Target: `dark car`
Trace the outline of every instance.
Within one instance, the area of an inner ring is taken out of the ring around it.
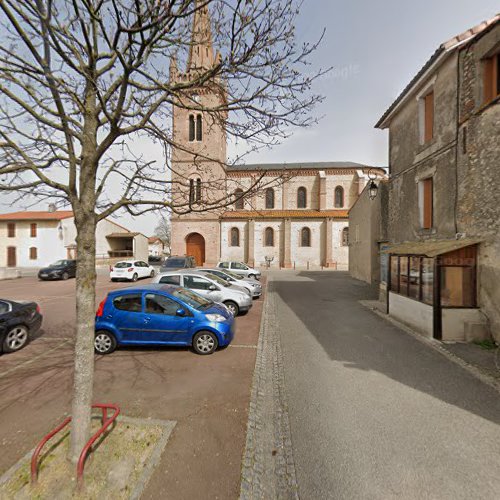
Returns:
[[[196,259],[192,256],[169,256],[164,262],[161,267],[160,272],[166,272],[181,269],[196,268]]]
[[[38,278],[41,280],[52,280],[59,279],[66,280],[71,277],[76,277],[76,260],[63,259],[55,262],[49,266],[41,269],[38,273]]]
[[[191,291],[179,286],[156,284],[145,285],[145,286],[113,290],[100,304],[96,314],[95,337],[94,347],[97,354],[109,354],[118,346],[146,345],[191,346],[196,353],[204,355],[213,353],[217,348],[229,345],[234,335],[234,318],[230,311],[222,304],[215,303]]]
[[[18,351],[28,343],[31,335],[37,331],[41,326],[43,317],[40,313],[39,306],[34,302],[15,301],[4,299],[0,299],[0,351],[5,353]]]

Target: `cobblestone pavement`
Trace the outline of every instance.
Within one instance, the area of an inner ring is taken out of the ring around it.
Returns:
[[[284,380],[283,361],[280,338],[276,320],[276,308],[273,290],[273,284],[270,279],[268,286],[268,293],[260,335],[251,396],[246,446],[242,468],[241,499],[289,499],[298,498],[296,477],[290,432],[288,409],[284,392]]]

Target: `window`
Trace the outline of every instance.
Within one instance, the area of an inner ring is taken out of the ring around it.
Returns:
[[[441,307],[476,307],[476,246],[471,246],[442,255],[439,260],[440,269]]]
[[[433,178],[428,178],[423,180],[418,183],[419,215],[421,228],[426,229],[431,229],[433,226]]]
[[[189,184],[189,203],[192,204],[195,202],[195,195],[194,180],[192,179],[190,179]]]
[[[348,246],[349,242],[349,229],[348,227],[344,227],[342,231],[342,246]]]
[[[335,208],[340,208],[344,207],[344,190],[341,186],[337,186],[335,189],[334,196],[334,204]]]
[[[241,189],[236,189],[234,193],[235,198],[235,209],[238,210],[242,210],[244,209],[244,205],[243,190]]]
[[[422,268],[421,281],[422,291],[421,300],[425,303],[431,305],[433,304],[434,270],[434,263],[433,259],[423,257],[422,260]]]
[[[199,177],[196,181],[196,194],[195,196],[196,202],[200,202],[201,200],[202,194],[201,196],[202,190],[202,182],[200,178]]]
[[[8,223],[7,225],[8,237],[15,237],[16,233],[16,227],[15,223]]]
[[[434,91],[430,91],[423,99],[424,105],[424,127],[423,142],[426,143],[432,140],[434,131]]]
[[[9,312],[11,309],[11,305],[10,307],[9,303],[2,301],[0,301],[0,314],[3,314]]]
[[[36,260],[37,258],[37,248],[35,247],[31,247],[29,250],[30,260]]]
[[[202,131],[202,117],[201,115],[197,115],[196,124],[196,140],[198,141],[202,141],[203,134]]]
[[[273,247],[274,245],[274,229],[269,227],[265,229],[265,237],[264,246],[269,247]]]
[[[184,287],[195,290],[210,290],[210,286],[215,286],[209,281],[201,277],[193,276],[184,276]]]
[[[32,223],[30,226],[30,236],[32,237],[36,237],[37,235],[37,225],[36,223]]]
[[[229,262],[222,262],[217,266],[223,269],[229,269]]]
[[[490,102],[500,95],[500,73],[499,69],[500,63],[500,53],[495,54],[495,55],[484,60],[483,65],[483,104],[486,104]]]
[[[275,198],[274,189],[270,188],[268,188],[265,193],[265,205],[266,209],[273,209],[275,206]]]
[[[131,312],[142,312],[142,301],[141,294],[127,294],[129,295],[124,295],[113,298],[113,305],[116,309]]]
[[[235,247],[239,247],[240,245],[240,233],[238,228],[235,227],[231,229],[230,242],[230,246]]]
[[[299,187],[297,193],[297,208],[306,208],[307,204],[307,192],[305,187]]]
[[[248,268],[245,264],[238,262],[233,262],[231,263],[231,267],[232,269],[243,270],[248,270]]]
[[[195,140],[195,120],[194,115],[189,115],[189,141],[192,142]]]
[[[310,247],[311,245],[311,233],[309,228],[306,227],[301,229],[301,246],[304,247]]]
[[[177,311],[180,307],[178,303],[162,295],[154,294],[147,294],[145,297],[145,312],[152,314],[162,314],[171,316],[175,316]]]
[[[163,284],[180,285],[180,276],[178,275],[172,275],[168,276],[162,276],[160,279],[159,283]]]

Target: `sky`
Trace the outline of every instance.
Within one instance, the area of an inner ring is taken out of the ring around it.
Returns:
[[[310,128],[297,130],[280,145],[246,158],[251,163],[277,162],[350,161],[377,166],[387,166],[388,144],[387,131],[375,130],[374,125],[389,106],[442,42],[495,15],[500,11],[499,0],[305,0],[297,26],[298,41],[316,41],[324,28],[326,32],[320,47],[311,57],[311,70],[332,67],[332,71],[317,81],[314,90],[325,96],[325,101],[315,110],[315,115],[322,118],[318,124]],[[150,214],[133,219],[127,215],[116,220],[130,229],[152,235],[157,222],[157,215]],[[8,211],[19,207],[6,208],[0,204],[0,211]]]

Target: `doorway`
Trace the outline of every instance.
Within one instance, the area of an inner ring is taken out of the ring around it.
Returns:
[[[186,237],[186,255],[193,256],[195,259],[197,266],[202,266],[205,261],[205,239],[201,234],[197,233],[192,233]]]
[[[16,247],[7,247],[7,267],[16,267],[17,263],[16,252]]]

